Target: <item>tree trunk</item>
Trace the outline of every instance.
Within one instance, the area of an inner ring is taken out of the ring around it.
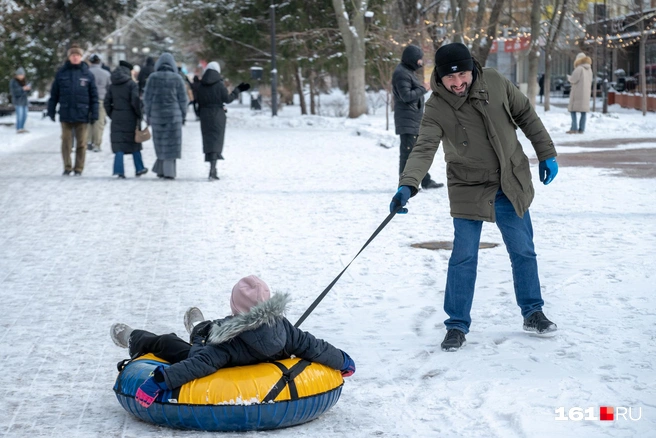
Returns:
[[[315,86],[316,74],[314,70],[311,70],[310,75],[309,85],[310,89],[310,112],[312,115],[316,115],[316,111],[315,98],[316,94],[315,90]]]
[[[539,62],[539,46],[540,24],[541,13],[540,8],[541,4],[541,0],[532,0],[531,19],[531,43],[529,55],[528,83],[527,94],[531,104],[535,109],[536,105],[536,98],[538,87],[537,81]]]
[[[386,131],[390,130],[389,129],[389,121],[390,97],[390,93],[387,89],[386,91]]]
[[[477,59],[482,66],[485,66],[487,58],[489,55],[493,42],[496,38],[498,24],[500,15],[504,4],[504,0],[496,0],[490,14],[490,20],[487,29],[487,34],[485,38],[485,45],[480,47]]]
[[[545,36],[545,45],[544,49],[545,55],[545,69],[543,82],[544,100],[544,108],[545,112],[550,110],[550,78],[552,62],[552,56],[553,50],[559,39],[562,28],[563,21],[565,16],[568,12],[568,0],[563,0],[561,5],[560,0],[557,0],[554,4],[553,14],[549,23],[548,32]]]
[[[551,64],[551,51],[545,53],[545,67],[543,83],[544,101],[544,111],[546,112],[550,110],[550,86]]]
[[[356,118],[367,113],[367,105],[365,87],[365,37],[364,14],[367,8],[367,0],[360,0],[357,8],[353,13],[350,20],[345,8],[344,0],[332,0],[340,30],[345,45],[348,65],[349,118]]]
[[[303,85],[302,79],[301,70],[300,66],[296,66],[295,71],[295,76],[297,88],[297,92],[299,96],[301,112],[302,115],[307,115],[307,108],[304,96]]]
[[[475,34],[471,48],[471,52],[476,58],[480,62],[479,58],[479,54],[481,46],[481,42],[484,37],[482,34],[482,30],[484,16],[486,11],[486,7],[487,3],[486,0],[479,0],[474,26],[474,30]]]
[[[639,44],[639,63],[640,81],[641,103],[641,110],[644,117],[647,113],[647,98],[646,75],[646,55],[645,51],[646,47],[646,43],[648,36],[644,30],[641,33]],[[644,24],[642,26],[644,29]]]
[[[450,0],[451,7],[452,11],[452,15],[454,22],[453,26],[454,31],[453,38],[453,42],[457,42],[464,43],[464,32],[466,13],[468,5],[468,0]]]

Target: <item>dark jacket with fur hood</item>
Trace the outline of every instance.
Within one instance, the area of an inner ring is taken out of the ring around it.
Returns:
[[[162,374],[168,387],[172,389],[179,387],[188,382],[211,374],[224,367],[250,365],[273,360],[288,358],[292,355],[339,370],[343,367],[344,359],[341,351],[330,344],[308,333],[294,327],[283,315],[289,298],[286,294],[276,294],[269,300],[255,306],[247,313],[210,322],[210,327],[198,325],[192,334],[192,346],[187,359],[172,365],[164,370]]]

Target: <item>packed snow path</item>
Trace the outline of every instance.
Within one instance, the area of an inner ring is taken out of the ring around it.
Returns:
[[[230,289],[239,278],[253,273],[263,278],[275,292],[288,292],[294,297],[287,316],[293,322],[354,255],[386,215],[397,182],[398,150],[379,148],[375,132],[385,137],[380,116],[353,121],[292,115],[289,108],[277,119],[230,107],[224,161],[219,163],[220,181],[208,182],[198,122],[189,121],[183,132],[183,155],[175,182],[159,180],[151,172],[136,180],[130,157],[126,157],[127,181],[111,177],[112,159],[107,131],[102,153],[88,153],[83,177],[61,177],[59,126],[31,112],[26,135],[17,136],[11,128],[1,127],[0,157],[0,436],[15,437],[203,437],[207,434],[159,428],[135,419],[121,408],[112,392],[117,362],[127,355],[109,339],[109,326],[117,321],[156,332],[185,332],[181,317],[189,306],[199,306],[210,319],[227,315]],[[442,303],[449,252],[414,249],[412,243],[453,238],[446,189],[421,193],[410,201],[410,214],[396,217],[347,272],[302,327],[350,353],[357,365],[357,373],[346,381],[340,402],[315,422],[285,430],[221,436],[330,437],[656,437],[656,249],[656,180],[610,177],[603,169],[564,167],[550,186],[539,184],[536,163],[532,164],[537,196],[531,210],[547,316],[560,326],[555,337],[543,339],[523,333],[505,246],[481,250],[472,328],[467,345],[457,353],[444,353],[438,348],[444,334]],[[634,419],[641,408],[641,419],[556,421],[556,408],[590,408],[599,416],[599,406],[631,407]],[[497,227],[486,223],[481,240],[502,243]],[[431,171],[437,181],[445,182],[441,152]],[[150,168],[154,160],[152,141],[145,145],[144,161]],[[556,132],[554,139],[572,140]]]

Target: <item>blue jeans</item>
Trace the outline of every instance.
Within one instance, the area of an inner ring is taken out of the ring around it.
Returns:
[[[580,120],[578,126],[578,130],[577,127],[577,123],[576,112],[570,112],[572,120],[571,129],[573,131],[578,131],[581,133],[585,132],[586,118],[587,113],[585,112],[581,112]]]
[[[528,210],[522,218],[517,215],[511,203],[500,189],[496,196],[495,204],[496,222],[510,256],[516,301],[524,318],[537,311],[542,310],[543,302],[541,295],[536,256],[533,243],[533,230]],[[455,229],[452,254],[448,264],[444,309],[449,316],[445,323],[446,329],[457,329],[467,334],[471,323],[470,313],[473,300],[477,270],[478,252],[483,221],[454,218],[453,221]]]
[[[16,130],[20,130],[24,129],[24,127],[27,117],[27,113],[28,107],[26,106],[15,106],[16,118]]]
[[[114,166],[113,171],[113,175],[125,175],[124,164],[124,152],[116,152],[115,155]],[[144,169],[144,166],[140,150],[132,153],[133,158],[135,167],[135,172],[139,172]]]

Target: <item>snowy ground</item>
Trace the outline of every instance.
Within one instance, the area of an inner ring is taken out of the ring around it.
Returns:
[[[378,146],[396,139],[384,130],[384,114],[353,120],[297,116],[298,108],[286,108],[277,120],[231,105],[220,182],[207,182],[198,123],[191,121],[184,129],[183,159],[178,162],[178,180],[162,181],[150,174],[135,180],[131,163],[126,159],[127,181],[111,178],[112,155],[105,141],[103,153],[89,153],[83,178],[62,177],[58,125],[31,112],[27,125],[30,134],[16,135],[12,127],[0,127],[0,435],[10,437],[201,437],[204,433],[174,431],[138,421],[121,408],[112,392],[117,362],[126,356],[108,337],[110,324],[120,321],[156,332],[183,332],[182,315],[189,306],[199,305],[210,318],[228,314],[229,290],[240,277],[256,273],[276,291],[290,292],[294,299],[288,315],[293,322],[355,254],[385,216],[397,183],[398,149]],[[563,167],[551,186],[540,185],[534,168],[536,199],[531,209],[547,315],[560,325],[557,336],[545,340],[522,333],[520,312],[514,301],[509,260],[504,247],[481,250],[472,328],[466,347],[457,353],[443,353],[438,346],[444,335],[442,302],[449,252],[414,249],[412,243],[453,238],[445,189],[421,193],[409,203],[410,214],[395,218],[350,269],[302,327],[348,351],[357,363],[357,374],[347,380],[339,403],[315,422],[285,430],[222,436],[329,437],[656,437],[656,249],[656,180],[612,176],[613,170]],[[656,115],[614,108],[611,116],[589,118],[585,140],[656,137]],[[599,406],[630,407],[638,421],[556,421],[556,408],[593,408],[597,417]],[[569,114],[562,107],[542,116],[556,143],[568,141]],[[482,240],[502,243],[497,227],[486,223]],[[445,181],[441,151],[431,170],[435,180]],[[155,160],[151,141],[143,154],[148,166]],[[656,141],[623,146],[656,148]],[[562,147],[558,153],[579,152],[577,147]]]

